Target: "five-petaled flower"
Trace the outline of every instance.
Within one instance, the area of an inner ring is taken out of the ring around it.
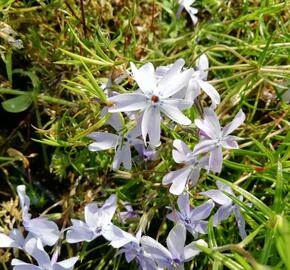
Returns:
[[[138,70],[132,62],[131,65],[133,76],[141,90],[134,93],[124,93],[108,99],[115,105],[109,108],[109,112],[113,112],[142,111],[141,128],[144,141],[146,144],[148,135],[150,144],[156,146],[160,144],[160,131],[161,112],[174,121],[185,126],[191,124],[191,120],[182,113],[181,110],[192,105],[192,103],[179,98],[173,98],[172,96],[187,86],[193,73],[193,69],[181,71],[184,64],[184,59],[178,59],[171,67],[169,71],[158,81],[156,77],[154,68],[152,64],[148,63],[144,65]]]

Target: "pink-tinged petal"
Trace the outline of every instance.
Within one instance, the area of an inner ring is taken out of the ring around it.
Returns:
[[[217,139],[221,137],[222,133],[219,121],[217,116],[215,112],[210,108],[204,108],[204,118],[202,119],[196,119],[195,122],[196,126],[203,131],[206,135],[212,139]]]
[[[163,113],[168,117],[174,121],[182,125],[189,125],[191,124],[191,120],[187,117],[176,107],[170,105],[164,101],[164,103],[160,104],[160,108]]]
[[[215,205],[212,200],[210,200],[205,203],[195,208],[191,211],[191,220],[195,221],[199,221],[199,220],[208,218],[210,214],[212,209],[213,209]]]
[[[135,64],[131,62],[130,64],[133,75],[134,80],[135,80],[142,91],[143,93],[148,94],[152,94],[156,89],[156,83],[154,67],[151,62],[144,65],[138,70],[135,65]]]
[[[208,246],[206,242],[203,240],[197,240],[199,241],[195,241],[184,247],[184,258],[185,262],[188,261],[192,260],[192,258],[196,256],[200,253],[200,249],[198,248],[196,244],[206,247]]]
[[[178,224],[174,226],[172,230],[170,231],[166,240],[166,242],[168,249],[170,252],[174,257],[175,258],[179,258],[180,260],[183,256],[184,247],[186,238],[186,229],[184,225],[185,224],[179,223]]]
[[[213,225],[215,226],[219,225],[222,221],[227,219],[231,214],[233,211],[233,206],[231,205],[224,205],[220,207],[215,214],[213,220]]]
[[[161,121],[160,111],[158,106],[148,106],[144,112],[142,120],[141,128],[142,130],[142,135],[145,143],[146,143],[147,133],[149,137],[149,143],[154,146],[156,146],[160,145],[160,132],[161,134],[160,125],[160,119]]]
[[[205,192],[200,192],[200,194],[210,198],[215,202],[221,205],[231,205],[232,201],[230,198],[225,195],[222,191],[213,189],[214,190],[209,190]]]
[[[58,262],[57,263],[53,265],[53,269],[51,270],[72,270],[77,261],[78,261],[79,257],[77,256],[75,257],[74,257]]]
[[[212,151],[216,146],[216,142],[218,141],[214,140],[204,140],[195,145],[193,152],[194,155],[198,155],[204,153],[206,153]]]
[[[166,76],[163,77],[159,83],[157,91],[159,92],[160,96],[164,97],[162,98],[167,98],[174,95],[175,94],[179,91],[188,86],[189,81],[192,76],[193,72],[193,69],[189,69],[180,73],[176,73],[169,78],[167,78],[170,72],[168,72]]]
[[[113,148],[117,145],[119,137],[120,136],[118,136],[114,134],[103,132],[92,132],[94,133],[90,133],[87,137],[96,141],[88,145],[88,147],[90,151],[99,151],[106,150],[112,148]]]
[[[142,110],[146,107],[148,103],[147,98],[146,96],[142,94],[132,93],[126,93],[124,94],[120,94],[116,96],[109,98],[108,100],[114,104],[110,107],[109,107],[108,111],[112,113],[119,112],[126,112],[131,111]]]
[[[222,169],[223,159],[222,149],[221,146],[219,146],[211,150],[210,154],[209,163],[209,170],[215,173],[220,173]]]
[[[6,235],[2,233],[0,233],[0,248],[5,248],[14,247],[16,243],[15,242],[13,239]]]
[[[220,103],[220,96],[216,89],[209,83],[201,80],[198,80],[198,83],[204,92],[211,98],[212,102],[212,103],[216,105]]]
[[[190,205],[189,201],[189,197],[188,193],[183,193],[180,195],[179,196],[177,201],[178,207],[181,213],[188,217],[189,217],[191,208]]]
[[[233,120],[227,125],[223,128],[222,133],[224,137],[230,134],[231,133],[241,125],[245,120],[245,115],[243,111],[241,110],[239,110],[239,111]]]

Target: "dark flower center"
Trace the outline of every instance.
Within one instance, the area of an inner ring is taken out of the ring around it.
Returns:
[[[151,97],[151,101],[155,103],[157,103],[159,101],[159,97],[154,95]]]
[[[95,231],[97,233],[95,234],[100,234],[102,230],[102,228],[101,227],[97,227]]]

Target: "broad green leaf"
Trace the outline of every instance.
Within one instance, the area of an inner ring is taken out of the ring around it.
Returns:
[[[23,96],[18,96],[4,101],[1,103],[4,109],[9,112],[14,113],[18,113],[26,110],[32,103],[32,99],[31,97],[26,95],[21,95]]]

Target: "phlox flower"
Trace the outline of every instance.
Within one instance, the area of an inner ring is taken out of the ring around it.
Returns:
[[[55,244],[59,238],[60,233],[57,225],[53,222],[44,217],[31,218],[31,214],[29,214],[30,200],[26,193],[26,187],[23,185],[19,185],[17,188],[17,192],[20,200],[20,204],[22,211],[22,215],[23,223],[25,230],[29,232],[32,236],[41,240],[43,245],[51,246]],[[18,233],[18,237],[20,237]],[[20,238],[17,239],[20,240]]]
[[[109,108],[109,112],[117,112],[138,111],[142,111],[141,128],[142,134],[145,144],[148,136],[150,144],[156,146],[160,144],[160,131],[161,112],[174,121],[185,126],[191,124],[191,120],[184,115],[181,111],[187,107],[189,107],[193,104],[182,99],[171,97],[176,93],[188,85],[189,80],[194,70],[190,69],[185,71],[181,71],[184,64],[184,59],[178,59],[171,67],[169,71],[158,81],[155,74],[154,66],[150,63],[145,64],[139,69],[131,62],[131,68],[133,76],[141,91],[138,90],[134,93],[130,93],[120,94],[109,99],[114,105]]]
[[[114,214],[117,207],[116,200],[116,195],[111,195],[105,202],[101,208],[98,208],[97,203],[91,203],[85,206],[84,212],[85,222],[80,220],[72,219],[72,226],[68,228],[67,232],[66,237],[67,242],[71,243],[75,243],[83,241],[89,242],[104,234],[110,225],[111,224],[111,220]]]
[[[231,133],[243,123],[245,119],[245,115],[241,109],[232,121],[223,128],[221,128],[218,118],[215,112],[210,108],[204,108],[204,114],[203,119],[196,119],[195,122],[196,126],[202,131],[203,138],[194,148],[193,154],[196,155],[207,153],[209,154],[209,158],[208,171],[212,171],[216,173],[220,173],[222,168],[223,159],[222,148],[231,149],[239,147],[236,141],[238,139],[236,136],[228,135]]]
[[[177,202],[179,211],[174,210],[166,217],[170,220],[175,222],[178,221],[184,224],[187,230],[197,239],[199,233],[203,234],[207,234],[208,222],[204,220],[210,215],[211,211],[215,206],[212,200],[210,200],[203,204],[193,209],[191,207],[189,201],[189,195],[186,193],[182,193],[178,198]]]
[[[193,23],[194,24],[195,24],[199,21],[198,20],[197,16],[194,15],[198,13],[198,10],[195,8],[191,7],[191,5],[197,0],[180,0],[179,2],[179,6],[177,11],[176,16],[179,17],[183,9],[185,9],[188,13],[190,16]]]
[[[162,181],[163,185],[172,184],[169,190],[172,194],[179,195],[184,191],[186,184],[190,181],[192,185],[196,185],[198,181],[200,173],[201,168],[205,168],[208,163],[208,158],[205,156],[200,159],[195,155],[193,153],[183,141],[176,139],[173,143],[174,148],[172,152],[173,158],[177,163],[184,164],[185,166],[178,170],[170,172],[164,176]]]
[[[121,221],[123,222],[121,223],[126,223],[127,221],[127,219],[137,218],[140,216],[136,213],[137,212],[133,210],[133,208],[130,203],[126,202],[125,201],[124,206],[126,210],[127,211],[122,211],[119,213]]]
[[[214,216],[213,221],[214,226],[216,226],[220,224],[223,220],[225,220],[233,213],[237,222],[238,227],[241,238],[244,239],[247,235],[245,229],[245,221],[243,217],[240,212],[240,206],[234,203],[232,199],[227,196],[224,192],[225,192],[233,196],[235,196],[231,188],[219,181],[217,181],[216,184],[218,186],[218,190],[214,189],[199,193],[210,198],[216,203],[220,206]],[[238,197],[239,200],[242,201],[242,197]]]
[[[110,241],[110,245],[111,245],[115,248],[120,248],[116,255],[124,254],[127,262],[129,263],[135,259],[139,263],[140,269],[147,270],[156,270],[157,267],[153,259],[149,255],[145,253],[140,243],[142,232],[140,229],[134,237],[132,234],[126,232],[114,225],[111,225],[109,230],[107,230],[106,235],[106,239]]]
[[[121,164],[129,171],[132,167],[131,150],[131,146],[135,147],[139,145],[143,145],[143,140],[136,138],[142,134],[138,127],[123,135],[120,133],[117,135],[111,133],[103,132],[93,132],[86,136],[96,141],[90,144],[89,145],[89,151],[99,151],[106,150],[111,148],[115,148],[115,154],[112,167],[113,167],[113,170],[118,170]]]
[[[203,240],[199,240],[191,243],[185,246],[186,236],[186,229],[183,223],[177,223],[169,233],[166,240],[167,248],[166,248],[158,242],[152,238],[144,235],[141,239],[141,245],[145,252],[152,256],[155,261],[160,268],[165,268],[170,270],[179,269],[184,269],[184,263],[191,260],[201,252],[196,245],[197,244],[208,246]]]
[[[37,261],[38,266],[37,266],[33,264],[27,263],[17,259],[13,259],[11,263],[13,267],[13,270],[72,270],[74,266],[78,259],[78,257],[74,257],[58,262],[57,263],[58,252],[55,252],[51,259],[43,247],[42,242],[40,239],[31,238],[25,245],[24,250],[29,254]]]

